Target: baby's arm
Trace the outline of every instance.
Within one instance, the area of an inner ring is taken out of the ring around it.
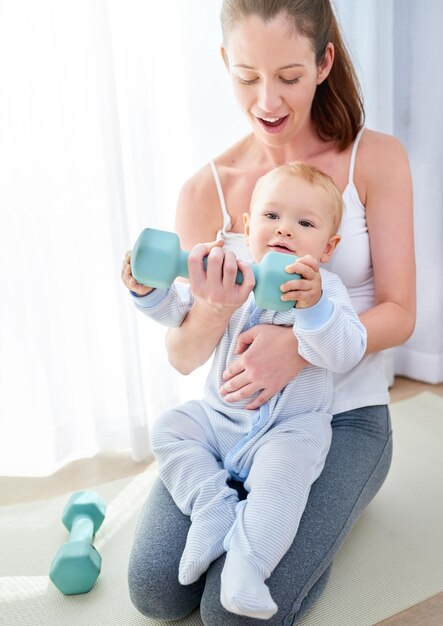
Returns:
[[[136,308],[144,314],[161,324],[168,327],[180,327],[193,304],[193,298],[188,283],[174,283],[167,289],[154,289],[146,295],[141,297],[133,293],[131,294]]]
[[[366,349],[366,331],[353,307],[346,289],[340,279],[335,275],[322,270],[322,294],[320,300],[313,306],[306,308],[294,308],[295,316],[294,332],[298,339],[298,350],[300,355],[313,365],[323,367],[335,372],[346,372],[353,368],[364,356]]]
[[[131,251],[126,253],[123,263],[121,277],[124,284],[130,291],[136,308],[146,315],[163,325],[170,327],[176,327],[180,326],[192,306],[193,300],[191,292],[188,284],[182,283],[178,285],[173,284],[169,289],[156,289],[139,283],[134,279],[132,275],[130,262],[131,258]]]

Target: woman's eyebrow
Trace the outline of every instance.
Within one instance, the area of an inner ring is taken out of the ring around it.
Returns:
[[[285,65],[279,68],[277,68],[277,71],[279,71],[293,68],[298,67],[304,67],[304,64],[300,63],[293,63],[291,64]],[[255,70],[255,68],[246,64],[234,64],[233,67],[241,68],[251,70]]]

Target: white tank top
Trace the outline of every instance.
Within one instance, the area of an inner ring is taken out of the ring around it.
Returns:
[[[340,232],[342,239],[330,260],[326,265],[327,269],[339,275],[348,290],[350,297],[357,312],[362,313],[375,305],[375,288],[369,238],[365,210],[353,181],[355,162],[358,145],[364,129],[361,129],[354,142],[351,155],[348,183],[343,193],[344,211]],[[385,373],[384,354],[380,352],[366,356],[351,372],[335,375],[335,399],[333,407],[334,414],[366,406],[385,404],[389,403],[388,381]],[[223,218],[223,225],[216,237],[224,239],[225,249],[233,251],[237,257],[247,261],[252,261],[248,247],[246,246],[243,233],[231,232],[231,219],[228,213],[220,180],[214,161],[210,160],[210,165],[218,192]]]

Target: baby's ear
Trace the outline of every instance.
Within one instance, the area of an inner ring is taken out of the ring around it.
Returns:
[[[339,243],[341,239],[340,235],[336,234],[332,236],[331,236],[327,243],[323,253],[320,259],[321,263],[326,263],[330,258]]]

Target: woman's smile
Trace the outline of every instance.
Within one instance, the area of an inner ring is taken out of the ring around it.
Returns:
[[[256,116],[256,118],[259,122],[262,128],[267,132],[271,134],[275,134],[281,132],[284,128],[289,118],[289,115],[279,117],[260,117]]]

